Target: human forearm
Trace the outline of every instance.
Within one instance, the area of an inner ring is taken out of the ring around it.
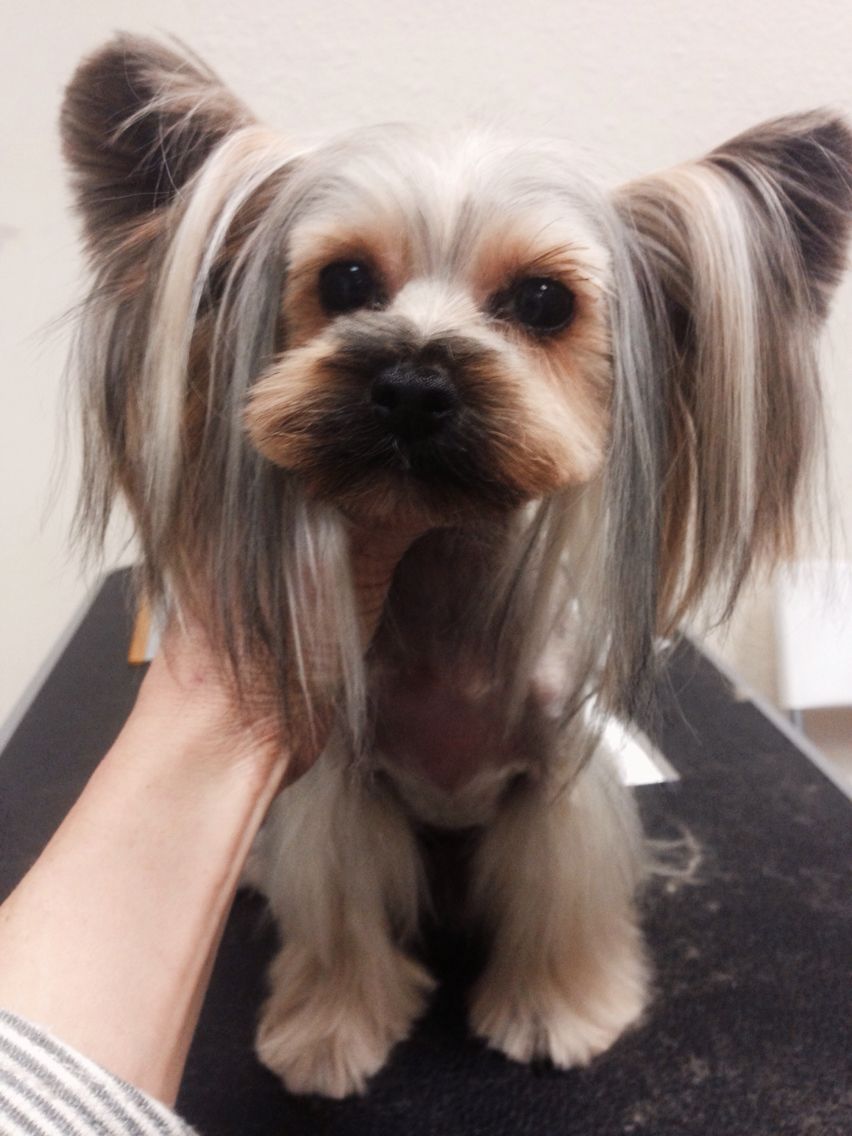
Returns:
[[[198,749],[205,733],[193,722],[175,723],[172,738],[160,738],[144,716],[130,721],[41,858],[0,912],[0,1005],[34,1019],[112,1071],[169,1103],[173,1100],[219,938],[248,849],[284,773],[284,760],[227,764]]]

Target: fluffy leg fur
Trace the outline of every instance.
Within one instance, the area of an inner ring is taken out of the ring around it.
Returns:
[[[508,802],[484,838],[474,866],[473,891],[475,909],[493,934],[490,961],[472,996],[471,1025],[476,1034],[513,1059],[523,1062],[543,1056],[562,1068],[586,1064],[640,1017],[648,998],[649,974],[633,904],[641,861],[641,836],[632,800],[616,780],[602,754],[597,754],[570,791],[558,792],[548,780],[528,785]]]
[[[281,797],[264,833],[264,845],[254,863],[255,879],[266,892],[283,931],[284,944],[270,971],[271,991],[262,1013],[257,1039],[258,1057],[295,1093],[317,1092],[337,1099],[363,1090],[367,1079],[384,1064],[392,1047],[406,1036],[422,1010],[433,979],[402,948],[416,930],[419,897],[422,893],[421,866],[412,832],[391,797],[365,780],[332,750],[326,752],[312,770]]]

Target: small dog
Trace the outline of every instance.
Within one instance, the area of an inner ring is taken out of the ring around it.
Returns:
[[[713,596],[726,616],[753,567],[793,552],[795,520],[822,428],[815,337],[843,268],[852,206],[852,134],[836,116],[822,111],[767,122],[692,163],[606,192],[582,177],[562,143],[509,141],[484,131],[442,135],[394,124],[300,145],[263,128],[203,63],[151,41],[120,36],[82,64],[67,90],[61,128],[95,276],[77,342],[87,424],[81,527],[101,539],[117,492],[127,500],[142,544],[147,592],[201,612],[244,689],[262,672],[278,692],[284,729],[330,719],[331,739],[316,764],[276,802],[254,866],[283,932],[257,1040],[259,1057],[295,1092],[359,1093],[423,1010],[433,980],[413,952],[428,891],[421,836],[435,827],[469,834],[464,919],[489,937],[489,957],[470,995],[472,1031],[513,1059],[584,1065],[639,1019],[648,1002],[649,972],[634,904],[644,850],[632,801],[612,772],[599,727],[606,715],[634,716],[646,706],[657,641]],[[353,521],[360,532],[415,533],[401,559],[365,659],[353,592],[349,542]]]

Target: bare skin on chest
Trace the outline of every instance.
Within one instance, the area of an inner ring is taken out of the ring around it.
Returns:
[[[525,761],[528,755],[522,738],[517,733],[507,738],[503,727],[502,692],[488,687],[484,681],[455,673],[443,674],[431,666],[424,666],[384,680],[377,706],[376,741],[384,756],[449,794],[460,790],[485,769],[496,770]]]

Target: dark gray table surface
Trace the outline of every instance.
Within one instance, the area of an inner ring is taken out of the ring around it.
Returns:
[[[656,880],[645,895],[645,924],[656,966],[657,995],[646,1022],[585,1070],[517,1066],[468,1037],[462,1002],[471,967],[462,944],[435,935],[429,947],[443,980],[431,1010],[360,1099],[338,1102],[290,1097],[252,1057],[251,1038],[274,936],[258,896],[241,891],[232,910],[180,1095],[179,1110],[206,1136],[400,1136],[498,1136],[640,1134],[662,1136],[850,1136],[852,1125],[852,816],[849,802],[752,703],[736,701],[724,679],[685,641],[672,654],[661,686],[657,741],[682,780],[637,790],[648,830],[659,837],[689,833],[701,850],[701,866],[692,884]],[[130,621],[125,573],[111,576],[0,758],[0,893],[6,894],[34,860],[116,735],[131,706],[143,672],[125,663]]]

